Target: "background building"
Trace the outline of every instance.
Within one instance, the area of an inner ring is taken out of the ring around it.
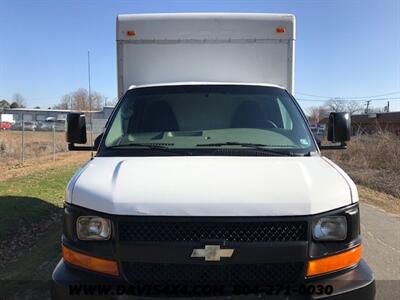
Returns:
[[[9,109],[4,109],[3,114],[12,115],[16,127],[19,128],[22,121],[31,124],[35,124],[39,127],[43,124],[54,121],[58,124],[57,128],[62,128],[62,127],[66,120],[68,112],[77,112],[73,110],[57,109],[40,109],[18,108],[7,108]],[[106,106],[100,111],[94,111],[92,115],[93,125],[93,133],[101,132],[112,112],[114,108],[113,106]],[[88,117],[87,122],[88,127],[90,128],[90,120]]]
[[[400,112],[388,112],[384,113],[374,113],[355,115],[352,116],[352,129],[354,134],[361,133],[361,134],[366,133],[373,133],[381,130],[388,131],[400,136]]]
[[[393,133],[400,136],[400,112],[386,112],[382,113],[373,113],[353,115],[352,114],[351,119],[352,131],[353,135],[358,134],[371,134],[380,131],[385,131]],[[329,118],[325,118],[320,121],[320,124],[328,124]]]

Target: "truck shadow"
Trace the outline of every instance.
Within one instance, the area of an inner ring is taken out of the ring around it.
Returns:
[[[41,237],[47,232],[57,226],[62,225],[62,208],[39,198],[23,196],[4,195],[0,197],[0,266],[5,264],[23,250],[32,246]]]
[[[59,260],[61,256],[60,239],[62,228],[62,208],[39,198],[22,196],[2,195],[0,198],[0,294],[8,299],[33,299],[26,296],[34,291],[43,295],[42,299],[49,298],[49,285],[52,271]]]

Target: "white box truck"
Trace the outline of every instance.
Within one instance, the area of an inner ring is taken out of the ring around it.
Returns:
[[[320,149],[344,149],[350,137],[350,118],[348,113],[331,113],[327,137],[331,144],[321,146],[314,139],[305,116],[291,93],[293,89],[295,19],[293,15],[273,14],[200,14],[162,14],[122,15],[117,18],[118,91],[120,99],[107,123],[105,131],[96,139],[94,147],[79,146],[86,143],[85,115],[77,113],[68,114],[67,139],[71,150],[97,150],[96,155],[73,176],[66,190],[64,230],[62,237],[63,257],[53,272],[53,298],[60,299],[101,296],[107,299],[186,297],[222,299],[374,299],[375,287],[372,272],[362,258],[358,197],[356,186],[344,171],[320,153]]]

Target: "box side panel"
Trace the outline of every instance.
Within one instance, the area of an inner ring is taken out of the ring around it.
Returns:
[[[211,43],[193,44],[189,43],[153,44],[142,44],[124,43],[120,53],[124,57],[121,63],[122,77],[118,78],[123,82],[123,91],[131,85],[136,85],[188,81],[228,82],[249,83],[262,83],[275,84],[284,87],[290,86],[288,72],[292,67],[287,64],[291,62],[288,58],[290,49],[288,42],[280,41],[265,41],[267,42],[247,43]]]
[[[199,14],[150,14],[122,15],[118,16],[118,23],[117,40],[190,40],[237,39],[294,39],[294,15],[268,14],[231,14],[227,13],[213,14],[201,13]],[[282,32],[276,33],[277,26],[286,29]],[[136,35],[127,35],[128,31],[134,31]]]
[[[291,92],[293,88],[295,19],[290,15],[262,14],[151,14],[149,15],[123,15],[118,17],[117,22],[118,91],[120,96],[132,85],[164,83],[182,81],[206,81],[248,83],[263,83],[279,85],[286,88]],[[277,28],[284,28],[283,32],[277,32]]]

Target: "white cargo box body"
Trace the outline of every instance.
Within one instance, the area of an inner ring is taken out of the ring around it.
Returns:
[[[139,85],[178,82],[219,82],[272,84],[282,86],[292,93],[293,87],[295,24],[295,19],[293,15],[281,14],[245,14],[223,13],[185,13],[183,14],[152,14],[120,15],[117,19],[117,34],[118,90],[119,98],[132,85]]]

